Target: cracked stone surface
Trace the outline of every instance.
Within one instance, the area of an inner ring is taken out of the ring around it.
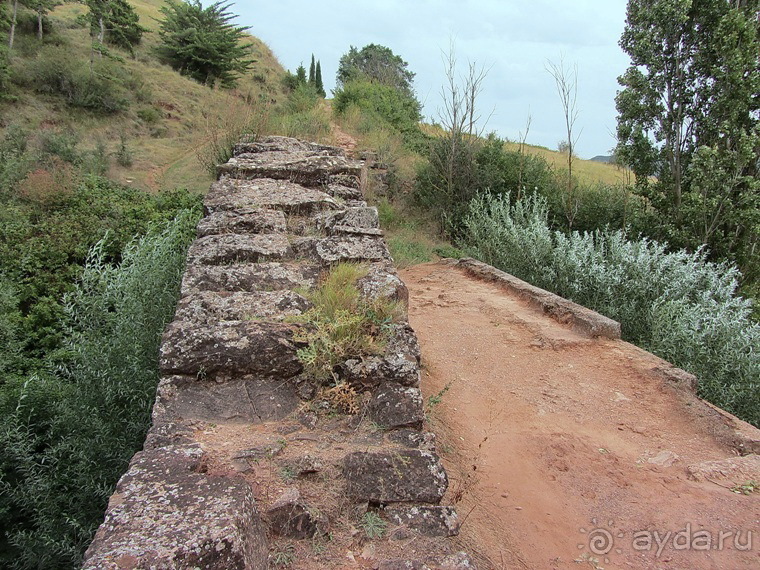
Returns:
[[[208,235],[212,235],[229,233],[246,234],[271,233],[284,233],[286,229],[286,221],[285,214],[281,211],[262,208],[243,208],[235,210],[220,210],[204,218],[198,223],[197,230],[198,237],[204,237]]]
[[[295,289],[310,289],[315,286],[322,271],[321,264],[311,263],[294,263],[267,262],[254,264],[244,263],[237,263],[221,266],[188,266],[184,275],[180,295],[185,296],[196,292],[209,291],[226,291],[230,292],[245,291],[265,291]]]
[[[141,452],[134,456],[127,472],[119,481],[115,494],[111,497],[105,518],[86,554],[83,568],[87,570],[204,568],[213,570],[266,568],[268,552],[265,535],[250,486],[243,479],[228,477],[208,477],[198,472],[203,452],[197,446],[167,447]]]
[[[420,534],[427,536],[439,536],[446,537],[455,536],[459,533],[460,523],[456,510],[450,506],[429,506],[424,505],[408,507],[389,507],[384,510],[386,515],[395,525],[402,525]]]
[[[372,453],[368,452],[356,452],[348,454],[343,461],[343,474],[346,479],[348,495],[356,500],[375,503],[412,502],[424,502],[437,504],[441,499],[448,486],[448,479],[437,455],[421,450],[406,449],[393,452]]]
[[[365,236],[333,236],[325,238],[300,238],[293,241],[292,246],[295,255],[318,260],[325,265],[329,265],[340,262],[357,262],[390,260],[390,254],[384,241],[381,237]]]
[[[289,257],[291,252],[287,236],[283,234],[262,234],[258,235],[226,234],[210,235],[197,239],[191,246],[188,252],[187,264],[216,265],[245,262],[279,261]]]
[[[217,421],[258,424],[263,422],[280,420],[295,411],[301,402],[297,394],[294,383],[270,378],[262,378],[250,375],[221,382],[203,382],[193,376],[174,375],[162,378],[159,384],[153,417],[154,422],[162,424],[186,420]]]
[[[340,209],[340,204],[328,194],[317,189],[311,189],[288,181],[269,179],[242,180],[223,178],[212,185],[211,189],[204,200],[204,204],[208,212],[212,214],[219,211],[266,207],[272,209],[279,210],[291,215],[300,215],[307,216],[322,211]]]
[[[212,324],[219,321],[229,321],[265,319],[281,320],[288,316],[298,315],[310,309],[313,305],[302,296],[290,290],[278,291],[232,292],[214,292],[208,291],[191,294],[181,299],[175,313],[175,320],[182,321],[190,321],[200,324]]]
[[[216,377],[240,374],[256,374],[263,377],[291,378],[302,371],[303,367],[296,354],[300,345],[293,340],[294,327],[285,324],[249,321],[231,321],[205,325],[184,321],[174,321],[167,327],[160,350],[159,368],[166,374],[179,374]]]

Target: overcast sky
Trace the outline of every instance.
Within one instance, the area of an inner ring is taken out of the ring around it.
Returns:
[[[624,26],[626,0],[331,0],[268,0],[264,1],[238,1],[230,10],[240,15],[236,24],[250,26],[250,32],[267,43],[284,66],[293,72],[301,62],[308,70],[311,54],[321,61],[324,83],[329,96],[333,88],[339,59],[352,45],[359,48],[372,43],[387,46],[409,63],[409,69],[416,73],[415,88],[426,118],[435,120],[440,106],[440,93],[444,78],[442,55],[453,39],[462,72],[470,60],[489,69],[478,105],[485,116],[493,112],[486,129],[515,141],[524,129],[529,114],[532,118],[528,142],[556,149],[558,142],[565,139],[564,117],[553,79],[545,68],[548,60],[558,63],[562,56],[567,66],[578,65],[577,105],[579,110],[577,129],[582,129],[577,145],[578,154],[584,158],[607,153],[615,145],[614,134],[616,122],[614,97],[618,88],[617,79],[627,67],[628,59],[617,44]]]

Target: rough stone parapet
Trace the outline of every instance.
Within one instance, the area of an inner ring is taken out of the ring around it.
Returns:
[[[307,295],[338,262],[362,263],[366,272],[355,284],[364,299],[408,302],[408,291],[396,272],[379,226],[377,210],[365,204],[360,188],[361,162],[347,159],[342,149],[281,137],[269,137],[261,141],[241,143],[204,200],[206,216],[198,225],[196,241],[191,245],[175,319],[166,329],[160,351],[161,377],[144,451],[136,454],[112,498],[104,521],[87,553],[85,568],[154,568],[255,569],[271,567],[278,553],[306,551],[293,546],[300,540],[326,541],[327,532],[342,537],[327,547],[333,568],[352,558],[351,550],[339,551],[353,541],[360,548],[366,539],[355,535],[365,516],[380,516],[394,533],[374,543],[375,568],[473,568],[472,561],[449,541],[460,529],[454,508],[440,505],[449,482],[436,451],[434,434],[422,431],[425,415],[420,388],[420,349],[406,318],[385,326],[387,338],[380,353],[347,355],[333,370],[333,386],[306,375],[300,350],[307,348],[309,323],[297,320],[312,307]]]
[[[620,323],[548,291],[539,288],[486,264],[471,258],[462,258],[457,265],[472,276],[496,283],[510,292],[526,300],[560,323],[568,324],[577,331],[592,337],[603,337],[613,339],[621,339],[621,330]]]

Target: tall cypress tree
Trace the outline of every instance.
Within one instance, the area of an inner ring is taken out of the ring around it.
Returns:
[[[315,77],[315,81],[314,85],[317,92],[321,97],[325,97],[326,93],[324,89],[321,69],[321,65],[320,61],[316,61]]]
[[[316,75],[315,60],[314,54],[312,54],[311,57],[311,61],[309,71],[308,85],[314,86],[315,84],[316,78],[315,80]]]

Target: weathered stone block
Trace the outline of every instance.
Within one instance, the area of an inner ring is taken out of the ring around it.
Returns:
[[[282,419],[296,410],[300,403],[294,383],[275,378],[264,378],[252,376],[230,379],[224,382],[203,382],[193,376],[174,375],[162,378],[159,384],[153,411],[153,422],[159,424],[189,420],[237,423],[242,422],[255,424]]]
[[[243,141],[235,145],[233,149],[233,156],[238,156],[245,153],[269,153],[276,152],[299,153],[324,153],[331,154],[335,156],[345,156],[345,152],[342,148],[298,139],[290,137],[272,135],[263,138],[257,141]]]
[[[397,525],[402,525],[424,536],[433,537],[451,537],[459,534],[460,522],[456,510],[450,506],[422,506],[402,507],[386,507],[385,512],[390,521]]]
[[[383,561],[377,566],[377,570],[475,570],[476,566],[469,556],[464,551],[446,556],[435,556],[422,560],[410,560],[396,559]]]
[[[340,209],[339,203],[328,194],[316,189],[312,189],[284,180],[277,180],[265,178],[254,180],[240,180],[223,178],[212,185],[211,189],[204,200],[204,205],[209,213],[220,211],[237,210],[249,208],[266,208],[279,210],[291,215],[302,215],[307,216],[322,211]]]
[[[300,492],[294,487],[286,490],[276,502],[267,510],[266,515],[270,528],[275,534],[289,538],[300,539],[312,538],[319,533],[326,532],[327,523],[325,519],[310,511],[307,505],[302,501]]]
[[[341,182],[335,182],[335,177],[331,177],[331,183],[327,184],[326,191],[327,193],[335,198],[347,201],[352,200],[362,200],[363,195],[360,189],[349,184],[345,184]]]
[[[416,502],[438,503],[447,489],[448,480],[440,460],[435,454],[418,450],[404,450],[382,453],[353,452],[344,458],[343,471],[347,484],[347,494],[355,500],[373,503]]]
[[[418,387],[404,387],[399,385],[385,384],[376,389],[372,396],[368,405],[368,417],[382,428],[389,429],[404,427],[421,427],[424,420],[423,398]]]
[[[238,179],[257,179],[264,178],[286,180],[311,187],[326,185],[330,181],[330,177],[339,174],[347,174],[357,176],[361,173],[362,163],[349,159],[344,156],[337,156],[327,151],[320,152],[271,152],[241,153],[233,157],[226,163],[217,167],[218,176],[231,176]]]
[[[183,321],[190,321],[200,324],[212,324],[222,321],[235,321],[261,319],[281,319],[287,316],[299,315],[311,308],[312,304],[302,296],[292,291],[284,290],[280,291],[232,292],[200,292],[186,296],[179,301],[174,320]]]
[[[174,447],[145,451],[135,455],[126,474],[120,479],[115,493],[111,498],[105,518],[85,556],[84,570],[119,569],[168,570],[198,568],[221,570],[266,568],[268,551],[266,538],[250,487],[243,479],[231,477],[208,477],[198,472],[202,453],[198,447]]]
[[[202,377],[206,376],[251,374],[264,377],[290,378],[300,373],[303,369],[296,352],[301,345],[293,341],[294,327],[277,323],[234,321],[202,326],[191,322],[173,321],[164,334],[160,352],[160,368],[166,374],[182,374]]]
[[[423,432],[416,429],[400,429],[391,431],[387,435],[388,440],[394,443],[402,445],[409,448],[416,448],[434,453],[436,449],[436,437],[434,433],[430,432]]]
[[[209,235],[195,240],[188,251],[187,265],[216,265],[243,262],[279,261],[289,257],[290,249],[287,237],[283,234],[264,234],[256,235],[234,234],[223,234],[219,235]]]
[[[390,263],[384,263],[372,263],[366,276],[357,281],[357,287],[364,298],[369,299],[387,299],[400,302],[406,305],[408,304],[408,291],[405,285],[398,276],[397,272]]]
[[[390,260],[390,254],[384,241],[381,237],[369,236],[333,236],[325,238],[301,238],[293,242],[292,246],[296,255],[311,259],[315,259],[325,265],[341,262],[348,262],[379,261]]]
[[[197,226],[197,233],[198,237],[228,233],[245,234],[274,233],[284,233],[286,229],[285,213],[276,210],[260,208],[243,208],[238,210],[217,211],[202,219]]]
[[[188,266],[184,275],[181,290],[181,295],[186,296],[195,292],[208,291],[267,291],[293,289],[301,288],[310,289],[314,287],[318,280],[322,270],[320,265],[309,263],[288,263],[271,262],[253,264],[241,263],[222,266]]]

